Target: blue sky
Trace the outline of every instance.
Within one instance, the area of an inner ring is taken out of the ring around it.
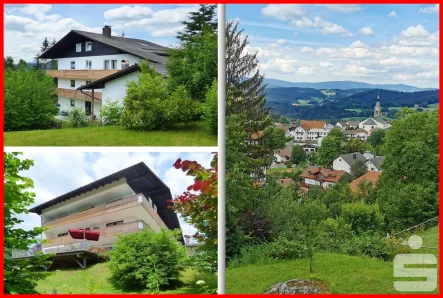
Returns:
[[[52,41],[55,37],[57,41],[73,29],[100,33],[104,25],[111,25],[114,34],[120,35],[125,31],[125,36],[144,39],[167,46],[177,46],[176,32],[182,28],[181,21],[186,20],[189,12],[198,10],[198,5],[100,5],[74,4],[70,5],[62,4],[21,5],[16,4],[12,5],[5,5],[5,56],[10,55],[17,59],[21,58],[31,61],[40,48],[42,42],[45,37]]]
[[[240,20],[240,27],[245,29],[244,33],[250,37],[250,46],[248,52],[259,52],[260,66],[266,77],[298,82],[303,81],[352,80],[373,83],[402,83],[415,85],[421,87],[438,87],[438,34],[439,7],[434,5],[226,5],[227,20]]]
[[[140,162],[144,162],[170,189],[173,197],[182,194],[193,181],[192,177],[186,175],[180,170],[175,169],[172,165],[178,158],[194,160],[209,168],[213,155],[209,152],[120,152],[89,152],[65,151],[48,153],[41,150],[27,150],[20,158],[26,158],[34,160],[34,165],[30,170],[21,172],[23,176],[31,178],[34,182],[34,191],[36,195],[36,201],[34,205],[38,205],[77,188]],[[27,230],[40,224],[40,217],[34,213],[19,217],[26,221],[19,226]],[[186,223],[180,217],[180,223],[184,234],[194,234],[197,229]]]

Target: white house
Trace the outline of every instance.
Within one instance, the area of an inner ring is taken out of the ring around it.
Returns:
[[[291,158],[292,152],[291,154],[291,150],[287,148],[283,148],[274,152],[275,162],[278,163],[284,163],[288,162]]]
[[[382,172],[382,164],[384,159],[385,158],[381,156],[377,156],[366,160],[366,164],[368,171]]]
[[[375,129],[388,129],[390,126],[390,124],[386,121],[380,118],[369,118],[359,123],[359,128],[367,131],[370,132]]]
[[[369,137],[369,132],[363,129],[356,129],[354,130],[343,130],[343,134],[345,135],[346,140],[348,140],[352,138],[357,138],[363,141],[367,140]]]
[[[327,188],[336,183],[340,181],[345,172],[340,170],[333,170],[325,168],[309,166],[300,176],[302,184],[306,187],[310,188],[316,186],[322,188]]]
[[[124,37],[112,36],[111,26],[105,26],[101,34],[76,30],[72,30],[44,53],[40,55],[40,59],[52,59],[58,62],[58,70],[47,70],[48,74],[57,79],[58,89],[58,104],[60,111],[67,111],[73,107],[81,107],[90,116],[92,109],[95,116],[99,118],[101,106],[109,99],[122,101],[126,94],[126,82],[138,79],[139,68],[135,65],[139,64],[141,60],[147,59],[152,67],[160,74],[166,75],[166,61],[169,48],[143,40]]]
[[[324,138],[329,132],[333,127],[331,124],[328,124],[323,121],[317,121],[301,120],[299,125],[295,126],[289,128],[288,133],[289,136],[292,136],[295,142],[301,142],[309,140],[317,140],[320,138]]]
[[[162,229],[180,229],[180,224],[176,213],[168,207],[168,200],[172,199],[170,189],[142,162],[122,170],[31,208],[30,212],[40,215],[42,227],[50,228],[43,232],[43,237],[46,241],[42,248],[43,253],[54,254],[56,261],[58,256],[72,256],[82,268],[86,267],[86,259],[90,257],[90,251],[96,248],[111,249],[119,234],[132,233],[147,229],[158,232]],[[78,239],[73,237],[72,230],[82,231],[86,234],[90,231],[99,232],[98,241],[88,241],[82,238]],[[27,257],[21,255],[17,251],[15,257]]]
[[[337,122],[336,127],[337,127],[343,130],[346,129],[353,129],[358,128],[360,122],[355,120],[346,120],[348,121],[343,121]]]
[[[351,172],[351,166],[358,160],[362,160],[360,161],[366,162],[366,158],[359,152],[355,152],[353,153],[343,154],[335,159],[332,164],[332,168],[335,170],[339,170],[344,171],[350,174]]]

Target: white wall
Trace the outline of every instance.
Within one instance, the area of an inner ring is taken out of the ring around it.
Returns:
[[[73,80],[75,80],[75,87],[71,87],[71,83],[71,79],[62,79],[58,79],[58,88],[68,89],[71,90],[75,90],[80,87],[84,85],[86,85],[86,80],[76,79],[72,79]],[[102,89],[94,89],[94,92],[102,93]],[[86,90],[84,91],[89,91],[90,93],[90,90]]]
[[[68,111],[72,108],[71,105],[71,99],[69,98],[59,96],[58,102],[60,111]],[[98,101],[94,101],[94,114],[98,117],[99,117],[102,104]],[[85,101],[77,99],[73,99],[75,102],[75,107],[79,107],[85,110]]]
[[[378,170],[377,168],[373,163],[368,160],[367,162],[366,160],[366,164],[368,171],[374,171],[379,172],[379,168]]]
[[[129,81],[138,81],[138,77],[141,71],[136,71],[129,74],[119,78],[106,83],[104,89],[102,89],[102,102],[104,106],[108,100],[118,100],[120,104],[123,104],[123,99],[125,98],[127,89],[126,84]]]
[[[92,56],[84,57],[62,58],[58,59],[58,70],[71,70],[71,61],[75,61],[75,70],[86,70],[86,62],[87,60],[91,61],[92,65],[91,66],[91,70],[104,70],[104,60],[117,60],[117,69],[121,71],[121,60],[129,60],[129,67],[141,61],[141,59],[132,55],[128,54],[118,54],[116,55]]]
[[[337,157],[333,162],[333,169],[336,170],[342,170],[350,174],[351,170],[350,165],[346,162],[340,157]]]

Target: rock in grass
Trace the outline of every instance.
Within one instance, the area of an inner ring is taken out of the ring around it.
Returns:
[[[330,290],[326,284],[321,281],[317,280],[301,279],[295,279],[284,282],[281,282],[270,287],[264,294],[326,294],[330,293]]]

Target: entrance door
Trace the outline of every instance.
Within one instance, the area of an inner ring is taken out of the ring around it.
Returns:
[[[89,115],[87,116],[91,115],[91,102],[85,102],[85,109],[86,115]]]

